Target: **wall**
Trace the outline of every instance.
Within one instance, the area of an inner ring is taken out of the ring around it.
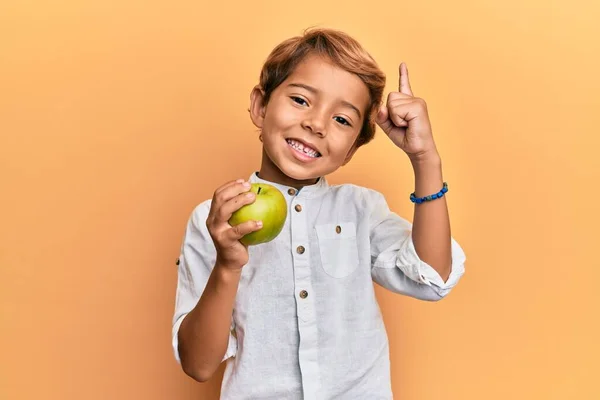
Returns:
[[[260,166],[260,142],[245,110],[264,58],[276,43],[314,24],[347,30],[364,44],[388,74],[388,90],[396,90],[398,62],[408,62],[413,90],[427,101],[449,191],[452,232],[468,254],[467,274],[450,296],[440,303],[424,303],[377,290],[391,339],[393,386],[397,398],[405,400],[462,399],[600,399],[596,381],[600,359],[597,282],[600,278],[598,255],[599,111],[599,6],[578,0],[535,1],[379,2],[366,9],[363,2],[328,3],[310,0],[283,6],[280,2],[146,2],[129,0],[83,2],[67,0],[56,3],[21,1],[0,5],[0,399],[217,399],[220,375],[204,385],[185,377],[171,355],[170,338],[178,252],[186,220],[193,208],[226,180],[247,176]],[[352,182],[382,191],[395,211],[412,221],[413,174],[407,159],[379,130],[376,141],[358,152],[354,160],[329,178],[332,183]]]

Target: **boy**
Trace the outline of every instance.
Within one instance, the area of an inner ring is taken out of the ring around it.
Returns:
[[[465,254],[451,236],[439,155],[436,149],[424,101],[412,95],[405,64],[401,64],[399,92],[389,93],[386,105],[380,107],[386,77],[358,43],[342,32],[317,28],[279,44],[270,55],[263,68],[259,84],[251,91],[250,117],[261,132],[263,151],[261,168],[246,182],[242,179],[226,183],[215,191],[213,198],[196,207],[188,223],[180,255],[176,304],[173,322],[173,350],[185,373],[200,382],[209,379],[222,361],[227,360],[221,393],[222,399],[392,399],[388,340],[375,295],[373,281],[395,292],[425,300],[439,300],[447,294],[464,272]],[[356,150],[374,137],[375,121],[398,147],[408,155],[415,172],[416,189],[411,198],[415,204],[414,225],[390,211],[383,196],[373,190],[349,184],[330,186],[324,177],[349,162]],[[246,234],[261,229],[260,221],[249,221],[233,227],[227,222],[234,211],[255,200],[248,187],[252,181],[274,184],[288,200],[288,216],[281,233],[272,242],[246,247],[238,240]]]

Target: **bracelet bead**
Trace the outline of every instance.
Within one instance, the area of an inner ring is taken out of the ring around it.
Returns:
[[[424,202],[430,201],[443,197],[444,195],[448,190],[448,186],[447,182],[443,182],[443,188],[437,193],[423,197],[419,198],[416,197],[414,192],[410,194],[410,199],[412,203],[420,204]]]

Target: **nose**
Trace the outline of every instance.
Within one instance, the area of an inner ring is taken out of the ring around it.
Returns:
[[[326,135],[326,125],[324,117],[317,115],[313,113],[313,114],[307,116],[302,122],[302,127],[307,130],[309,130],[313,133],[323,137]]]

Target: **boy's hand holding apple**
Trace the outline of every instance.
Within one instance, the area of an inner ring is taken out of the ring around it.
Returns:
[[[231,226],[228,222],[233,213],[245,205],[253,202],[255,198],[255,193],[249,192],[250,184],[241,180],[231,181],[220,187],[214,192],[209,213],[206,222],[207,227],[216,249],[217,255],[216,265],[232,269],[241,269],[248,261],[248,254],[247,247],[238,240],[250,232],[258,231],[262,226],[260,221],[251,220],[235,226]]]
[[[241,179],[236,181],[231,181],[217,189],[214,193],[206,224],[217,251],[217,265],[231,269],[240,269],[249,261],[248,246],[267,242],[274,239],[281,232],[287,216],[287,203],[284,197],[278,189],[270,185],[262,183],[251,184]]]

